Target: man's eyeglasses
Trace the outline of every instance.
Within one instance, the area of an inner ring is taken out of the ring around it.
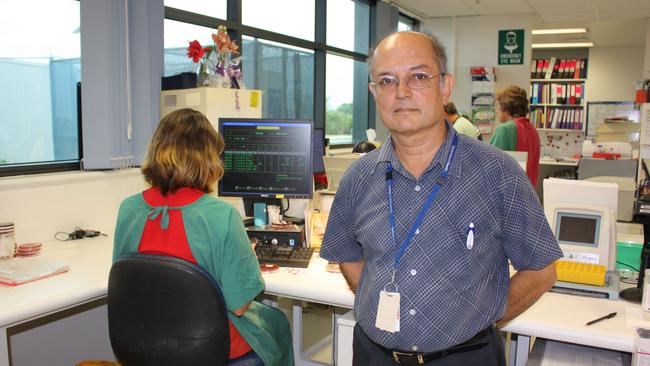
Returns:
[[[431,87],[431,80],[438,76],[445,76],[441,73],[434,75],[430,75],[424,72],[415,72],[407,76],[405,81],[407,86],[408,86],[412,89],[423,89]],[[391,93],[397,90],[400,80],[398,77],[390,75],[383,75],[376,81],[371,81],[369,84],[373,86],[376,91],[383,93]]]

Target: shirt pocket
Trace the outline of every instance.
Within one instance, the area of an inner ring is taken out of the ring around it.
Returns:
[[[470,289],[485,281],[497,270],[504,254],[499,236],[499,227],[494,223],[479,217],[458,219],[457,221],[450,223],[454,229],[454,239],[450,246],[452,251],[456,269],[455,279],[462,290]],[[470,230],[470,224],[473,224],[473,230]]]

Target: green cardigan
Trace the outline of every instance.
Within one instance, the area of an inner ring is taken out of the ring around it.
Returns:
[[[504,151],[516,151],[517,137],[517,128],[516,124],[512,119],[496,127],[495,132],[492,136],[490,140],[490,144],[499,148]]]
[[[257,259],[251,247],[240,215],[230,204],[205,194],[193,203],[183,206],[168,209],[181,211],[190,249],[199,266],[209,272],[221,288],[228,310],[236,310],[255,298],[264,288],[264,282],[261,276]],[[279,310],[254,301],[241,318],[228,311],[229,318],[245,340],[264,362],[265,366],[285,366],[294,364],[291,332],[285,315]],[[147,218],[152,209],[145,201],[141,193],[123,200],[119,210],[114,239],[113,261],[124,255],[137,252]]]

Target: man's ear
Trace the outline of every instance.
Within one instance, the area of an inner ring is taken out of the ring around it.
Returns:
[[[443,101],[445,104],[449,102],[450,101],[450,97],[455,85],[455,80],[453,75],[451,74],[445,74],[442,80],[441,91],[443,99]]]
[[[368,86],[369,91],[372,93],[374,99],[375,98],[376,100],[376,92],[374,87],[369,83]]]

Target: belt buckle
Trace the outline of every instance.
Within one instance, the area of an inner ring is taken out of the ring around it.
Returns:
[[[417,356],[417,360],[420,365],[424,364],[424,360],[422,354],[420,353],[415,354],[396,351],[392,351],[392,353],[393,357],[396,362],[401,364],[401,363],[399,359],[401,356]]]

